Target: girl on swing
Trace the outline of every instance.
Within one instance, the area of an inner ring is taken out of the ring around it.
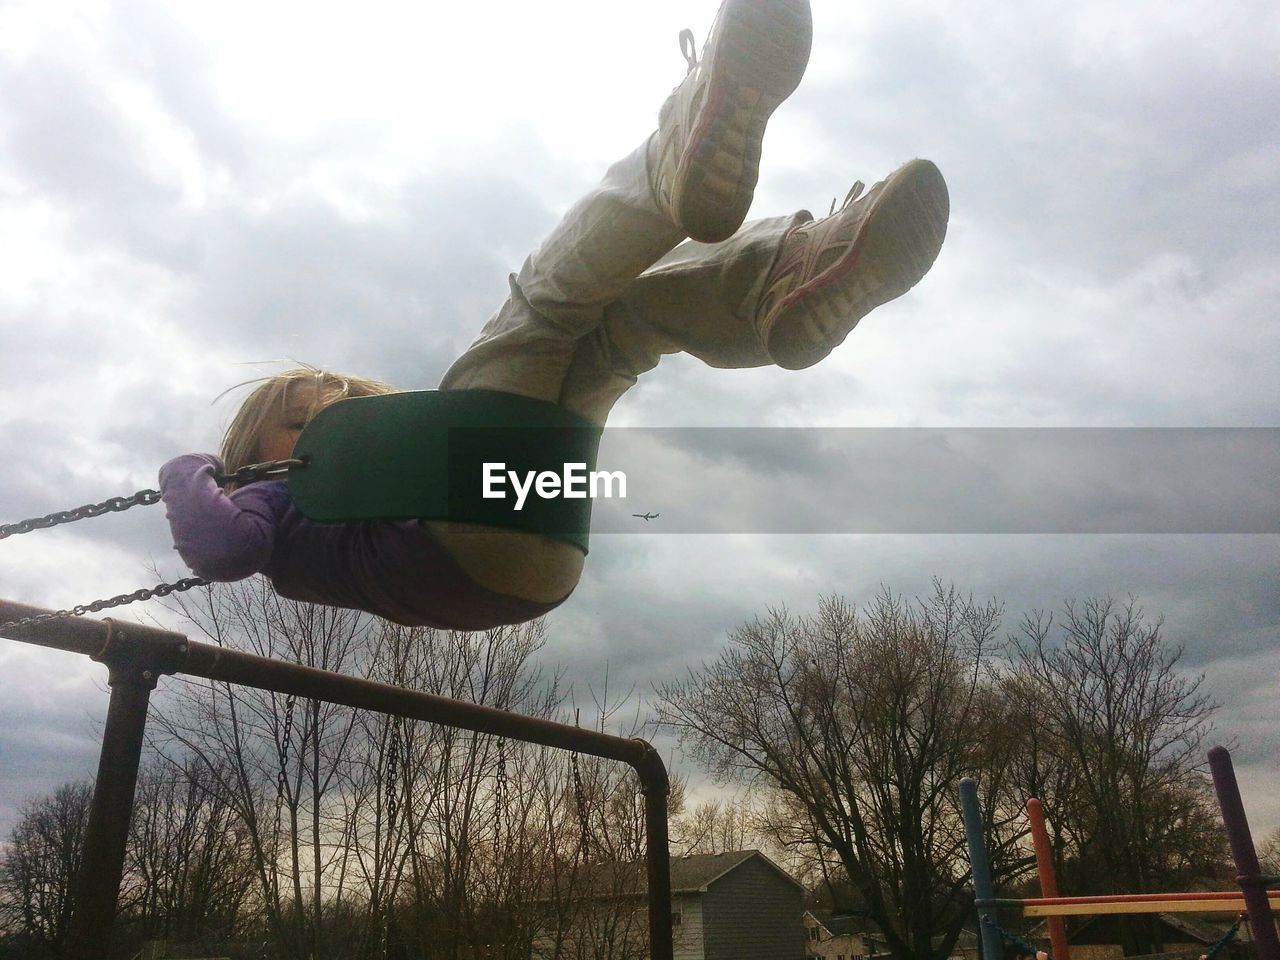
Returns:
[[[808,0],[724,0],[699,61],[688,31],[681,36],[689,73],[661,107],[657,132],[608,171],[602,183],[574,206],[510,281],[510,297],[444,377],[440,390],[488,389],[553,402],[601,426],[617,399],[665,354],[684,351],[717,368],[743,368],[771,364],[802,370],[826,357],[870,310],[909,291],[932,266],[945,236],[949,206],[945,183],[933,163],[914,159],[865,193],[857,182],[839,212],[817,221],[806,211],[743,225],[755,188],[764,129],[771,114],[798,86],[809,57],[812,31]],[[197,575],[225,582],[263,572],[286,598],[364,610],[403,624],[473,631],[533,619],[563,603],[579,581],[584,557],[576,546],[535,534],[452,522],[416,521],[314,522],[294,508],[285,481],[258,480],[226,493],[214,476],[253,463],[289,458],[302,427],[322,407],[339,399],[393,392],[385,384],[314,370],[297,370],[267,379],[246,399],[226,432],[221,460],[211,455],[182,456],[162,467],[159,480],[177,551]]]

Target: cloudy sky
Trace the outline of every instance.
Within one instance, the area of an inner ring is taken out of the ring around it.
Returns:
[[[233,407],[217,395],[289,358],[429,389],[506,295],[506,278],[575,198],[651,130],[659,103],[685,73],[675,37],[687,25],[704,38],[716,0],[450,4],[67,2],[0,2],[0,373],[0,520],[31,516],[155,485],[155,468],[177,453],[213,449]],[[1280,389],[1280,121],[1280,12],[1272,2],[1011,3],[986,7],[919,0],[814,0],[815,44],[806,80],[771,123],[753,216],[825,209],[857,179],[872,183],[916,155],[937,162],[953,198],[948,241],[934,270],[912,294],[871,314],[833,357],[807,372],[709,370],[686,356],[669,357],[618,405],[613,425],[653,428],[866,428],[1276,428]],[[569,681],[648,688],[718,654],[730,629],[773,605],[808,612],[823,593],[864,601],[882,587],[921,594],[934,576],[1005,604],[1010,630],[1023,612],[1093,595],[1136,596],[1221,704],[1213,740],[1232,743],[1256,834],[1280,827],[1280,537],[1275,519],[1275,433],[1244,433],[1253,474],[1227,498],[1258,512],[1241,525],[1082,525],[1080,507],[1059,534],[988,533],[979,521],[952,533],[814,533],[813,518],[845,516],[893,484],[876,464],[845,486],[828,458],[785,453],[791,508],[768,494],[782,456],[768,438],[691,471],[634,506],[675,515],[684,499],[731,487],[761,525],[737,518],[718,534],[598,533],[580,589],[551,619],[546,664],[564,663]],[[7,833],[22,798],[92,772],[105,703],[102,670],[77,658],[0,642],[0,831]],[[139,510],[0,543],[0,597],[59,608],[153,583],[149,567],[182,577],[159,510]]]

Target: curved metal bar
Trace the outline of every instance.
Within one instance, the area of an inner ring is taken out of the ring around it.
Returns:
[[[422,692],[188,640],[180,634],[135,624],[78,618],[50,620],[26,627],[11,639],[85,655],[105,663],[111,668],[114,704],[117,678],[129,678],[131,686],[153,684],[160,674],[175,673],[314,699],[511,738],[625,762],[637,772],[645,798],[649,896],[650,947],[652,960],[673,960],[667,815],[669,780],[659,753],[646,740],[620,737]],[[145,721],[146,696],[115,712],[123,719],[117,721],[109,714],[101,764],[132,764],[135,770],[141,749],[141,722]],[[110,891],[112,910],[98,909],[80,930],[81,958],[106,956],[117,890]],[[101,799],[95,790],[94,809],[115,838],[123,804],[126,828],[133,787],[129,786],[127,799],[120,789]],[[42,615],[42,609],[0,600],[0,635],[4,634],[3,622]],[[120,846],[100,830],[85,842]],[[118,889],[119,868],[108,863],[101,874],[104,879],[114,872]],[[123,846],[110,856],[122,861]]]

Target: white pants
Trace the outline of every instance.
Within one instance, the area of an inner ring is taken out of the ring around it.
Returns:
[[[447,371],[440,389],[490,388],[554,402],[603,426],[615,401],[666,353],[687,352],[716,368],[746,368],[772,363],[759,338],[754,318],[764,284],[788,228],[812,217],[807,212],[749,223],[725,243],[706,244],[689,241],[655,204],[648,170],[650,149],[648,141],[609,170],[601,184],[576,204],[510,282],[511,297],[485,326],[480,337]]]
[[[807,212],[750,223],[727,241],[712,245],[689,241],[655,204],[649,178],[648,142],[611,167],[602,183],[574,206],[510,282],[511,295],[471,347],[447,370],[440,389],[492,389],[554,402],[603,426],[616,400],[667,353],[686,352],[717,368],[746,368],[772,363],[759,338],[755,318],[764,285],[789,227],[812,218]],[[427,522],[434,536],[475,583],[502,596],[544,605],[529,616],[551,609],[571,593],[582,572],[583,554],[575,547],[541,535],[451,522]]]

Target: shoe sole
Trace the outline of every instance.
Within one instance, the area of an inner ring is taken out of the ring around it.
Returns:
[[[906,293],[922,279],[935,262],[944,240],[949,214],[949,195],[938,167],[926,160],[913,160],[894,174],[879,195],[848,251],[822,273],[784,298],[768,331],[766,348],[777,364],[787,369],[806,369],[827,356],[871,310]]]
[[[677,165],[671,199],[674,218],[691,238],[704,242],[719,242],[733,235],[745,219],[758,179],[762,142],[767,123],[774,110],[798,87],[808,61],[812,40],[812,21],[808,0],[726,0],[714,29],[718,31],[710,60],[707,94]]]

